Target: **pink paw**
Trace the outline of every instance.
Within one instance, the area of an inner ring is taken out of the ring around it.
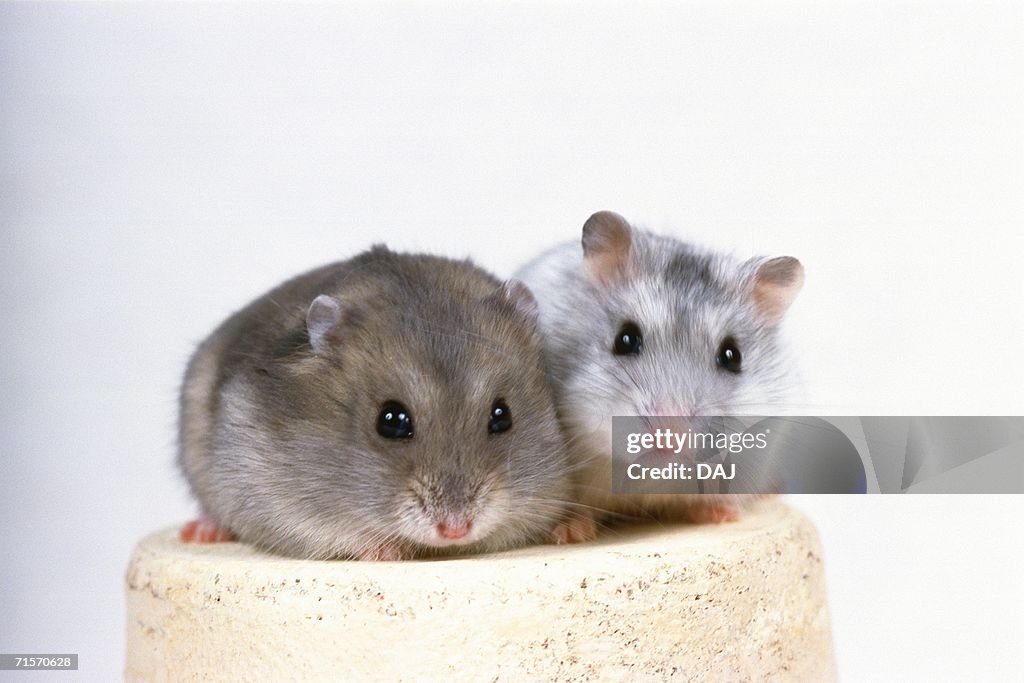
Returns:
[[[206,516],[202,516],[197,519],[189,522],[180,530],[179,537],[182,542],[191,543],[212,543],[234,541],[237,537],[231,532],[218,526],[213,520]]]
[[[596,524],[592,516],[588,513],[574,513],[559,523],[552,532],[551,541],[556,544],[565,544],[586,542],[594,539],[597,534]]]
[[[355,554],[355,559],[362,561],[400,561],[407,560],[412,558],[412,553],[397,545],[386,544],[369,547],[360,551]]]
[[[696,524],[715,524],[738,521],[740,517],[740,510],[738,505],[734,503],[709,502],[705,503],[698,503],[688,508],[686,513],[689,521]]]

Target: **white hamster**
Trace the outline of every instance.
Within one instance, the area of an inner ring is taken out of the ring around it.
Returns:
[[[803,285],[803,265],[793,257],[738,259],[634,228],[619,214],[603,210],[591,216],[583,226],[582,241],[559,245],[540,255],[515,274],[536,294],[547,363],[553,381],[559,417],[568,438],[575,465],[580,471],[579,502],[596,508],[622,514],[707,521],[728,521],[739,516],[737,496],[627,495],[611,493],[612,415],[682,416],[780,414],[800,397],[800,380],[780,334],[780,321]]]

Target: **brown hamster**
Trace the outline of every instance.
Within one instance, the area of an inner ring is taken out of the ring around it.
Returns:
[[[564,516],[568,499],[569,463],[545,369],[535,301],[527,288],[515,280],[503,284],[470,263],[431,256],[399,254],[379,246],[348,261],[325,266],[285,282],[229,318],[202,343],[189,363],[181,395],[180,463],[205,516],[181,531],[185,540],[221,540],[233,536],[271,551],[302,558],[394,559],[502,549],[544,540],[575,540],[556,528]]]
[[[664,519],[682,516],[695,521],[724,521],[737,517],[739,496],[619,495],[611,494],[612,416],[779,415],[790,409],[801,394],[798,374],[780,332],[783,316],[801,289],[804,277],[802,264],[793,257],[755,258],[744,261],[634,228],[620,215],[606,211],[593,214],[583,226],[582,240],[557,246],[539,256],[515,274],[533,290],[540,308],[540,320],[561,420],[574,458],[582,470],[580,501],[599,509]]]

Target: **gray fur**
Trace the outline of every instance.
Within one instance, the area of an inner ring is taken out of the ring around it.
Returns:
[[[505,286],[472,264],[427,256],[400,255],[379,247],[348,261],[325,266],[284,283],[229,318],[198,349],[188,367],[181,395],[180,464],[205,514],[243,540],[283,554],[309,558],[409,556],[492,550],[541,540],[562,516],[568,493],[568,460],[544,369],[542,343],[534,322],[520,310],[529,293],[521,284]],[[398,400],[413,412],[414,437],[402,440],[385,439],[375,431],[379,408],[387,400]],[[436,522],[454,516],[472,517],[473,535],[452,544],[436,537]],[[509,431],[491,435],[487,428],[492,403],[500,397],[508,403],[514,424]],[[322,294],[341,302],[340,322],[335,324],[330,309],[309,307]],[[319,341],[314,351],[307,328],[307,313]]]
[[[631,238],[624,276],[608,284],[587,276],[587,263],[579,241],[553,247],[515,274],[530,287],[539,303],[541,324],[561,422],[567,434],[573,459],[582,473],[579,483],[581,501],[596,508],[633,514],[645,514],[688,501],[673,496],[611,496],[611,417],[617,415],[733,415],[782,414],[799,395],[799,379],[779,333],[779,319],[759,311],[753,295],[762,258],[744,262],[673,239],[628,227],[620,216]],[[614,337],[624,321],[638,323],[645,344],[639,356],[616,356],[612,351]],[[721,370],[715,361],[720,342],[729,335],[737,341],[743,357],[743,371],[737,375]],[[802,283],[802,268],[791,258],[795,273]]]

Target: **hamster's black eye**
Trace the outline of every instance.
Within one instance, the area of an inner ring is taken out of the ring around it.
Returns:
[[[735,341],[732,337],[726,337],[722,342],[719,348],[716,358],[717,365],[724,370],[734,373],[739,373],[741,370],[741,353]]]
[[[614,341],[613,352],[617,355],[635,355],[639,353],[643,345],[643,338],[639,328],[634,322],[625,322],[619,330]]]
[[[492,407],[489,419],[488,428],[489,433],[498,433],[507,431],[512,426],[511,413],[506,403],[502,400],[497,400]]]
[[[391,439],[409,438],[413,436],[413,426],[411,412],[401,403],[394,401],[387,401],[382,405],[377,421],[377,431],[381,436]]]

